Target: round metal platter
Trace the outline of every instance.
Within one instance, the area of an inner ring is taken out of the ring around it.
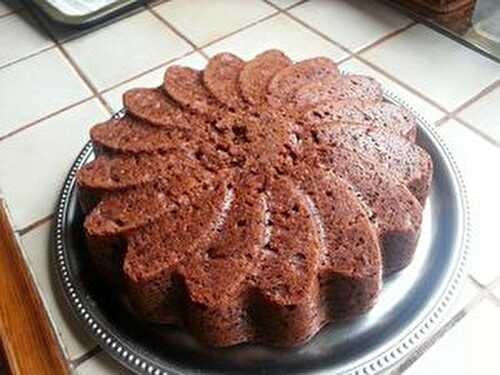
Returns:
[[[306,345],[293,349],[279,349],[247,344],[225,349],[213,349],[202,346],[182,330],[166,326],[149,325],[140,321],[130,312],[122,298],[109,288],[104,287],[88,264],[86,246],[82,230],[83,216],[78,203],[78,189],[75,183],[75,175],[78,169],[94,157],[90,141],[79,154],[67,177],[59,201],[55,231],[54,267],[62,286],[65,296],[77,318],[99,345],[115,359],[136,373],[157,375],[172,374],[256,374],[327,373],[331,375],[368,375],[380,373],[395,364],[414,350],[435,328],[460,287],[463,278],[469,231],[468,210],[463,182],[451,155],[434,128],[417,115],[419,123],[418,143],[430,153],[434,164],[434,176],[430,195],[426,204],[421,232],[415,258],[408,268],[384,280],[384,286],[378,301],[374,308],[366,314],[349,322],[333,323],[326,326]],[[393,95],[386,93],[386,99],[409,108]]]

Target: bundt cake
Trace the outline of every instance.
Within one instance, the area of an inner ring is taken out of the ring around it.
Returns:
[[[101,277],[125,294],[138,317],[148,322],[181,325],[208,346],[227,346],[247,342],[293,347],[310,339],[326,322],[354,317],[373,307],[381,288],[382,278],[409,265],[415,250],[424,206],[432,179],[432,162],[427,152],[416,144],[416,119],[406,109],[385,101],[379,83],[366,76],[340,74],[336,64],[324,56],[293,63],[282,51],[269,50],[247,62],[227,52],[212,56],[203,72],[180,66],[169,66],[160,87],[131,89],[123,95],[124,112],[90,130],[96,158],[81,169],[77,176],[89,255]]]

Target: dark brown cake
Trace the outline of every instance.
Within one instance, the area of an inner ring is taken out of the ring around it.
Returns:
[[[390,131],[363,126],[339,123],[334,123],[330,126],[322,125],[315,129],[313,134],[317,143],[324,143],[327,148],[342,146],[379,162],[387,174],[391,174],[394,178],[405,185],[423,206],[428,195],[432,177],[432,160],[426,151],[414,143]]]
[[[321,102],[303,114],[304,121],[308,126],[313,125],[323,125],[331,123],[344,123],[362,125],[374,128],[384,129],[404,137],[413,142],[416,140],[416,123],[414,118],[406,109],[391,103],[384,102],[373,105],[372,101],[366,102],[354,98],[345,100]]]
[[[380,85],[370,77],[341,75],[334,62],[322,56],[293,64],[282,52],[271,49],[246,62],[229,53],[214,55],[203,72],[177,65],[167,68],[162,85],[155,89],[137,88],[124,93],[125,116],[93,126],[91,136],[97,157],[78,172],[77,179],[81,193],[80,198],[86,216],[84,227],[92,262],[108,283],[125,292],[138,316],[150,322],[180,325],[211,346],[230,346],[246,341],[290,347],[309,340],[324,324],[334,320],[352,318],[368,310],[375,302],[382,285],[382,277],[408,266],[415,251],[423,208],[432,178],[432,162],[426,151],[416,145],[416,120],[404,108],[384,102]]]

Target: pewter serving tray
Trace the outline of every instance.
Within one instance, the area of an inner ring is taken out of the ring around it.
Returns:
[[[94,157],[90,141],[78,156],[64,184],[57,211],[53,264],[65,296],[77,318],[99,345],[115,359],[131,370],[140,374],[287,374],[296,373],[342,375],[368,375],[380,373],[392,366],[416,349],[435,328],[460,287],[464,273],[469,227],[468,211],[463,183],[452,157],[433,127],[419,118],[418,143],[427,149],[434,161],[434,175],[431,192],[426,205],[416,257],[408,268],[386,279],[378,302],[372,310],[363,316],[348,322],[328,324],[305,346],[287,350],[247,344],[225,349],[213,349],[202,346],[182,330],[165,326],[147,325],[137,320],[117,294],[96,281],[95,273],[89,268],[82,228],[83,217],[78,204],[78,189],[75,183],[75,174],[80,167]],[[391,94],[386,94],[387,100],[405,105]]]

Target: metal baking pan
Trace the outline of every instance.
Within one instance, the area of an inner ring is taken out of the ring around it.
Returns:
[[[355,320],[327,325],[307,344],[298,348],[285,350],[247,344],[225,349],[212,349],[200,345],[190,336],[179,329],[150,325],[140,322],[129,311],[118,296],[95,281],[94,273],[88,268],[87,253],[82,232],[83,217],[78,204],[78,189],[75,183],[75,174],[80,167],[93,158],[92,146],[89,141],[78,156],[67,177],[59,201],[55,231],[55,248],[53,254],[53,264],[65,296],[77,318],[99,345],[115,359],[134,372],[141,374],[289,374],[296,373],[342,375],[368,375],[381,373],[409,355],[437,326],[460,287],[464,274],[469,228],[468,211],[463,183],[452,156],[433,127],[419,117],[418,143],[427,149],[433,159],[435,173],[425,211],[416,257],[408,268],[386,279],[378,302],[372,310]],[[407,106],[391,94],[386,94],[387,100]]]
[[[144,5],[144,0],[96,0],[92,1],[78,0],[34,0],[30,3],[35,4],[47,17],[59,24],[79,28],[84,28],[91,27],[127,12],[133,9]]]

